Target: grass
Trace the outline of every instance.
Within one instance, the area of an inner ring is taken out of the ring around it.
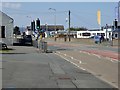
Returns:
[[[9,48],[8,49],[0,50],[0,53],[7,53],[15,49]]]
[[[0,50],[0,53],[9,52],[11,50]]]

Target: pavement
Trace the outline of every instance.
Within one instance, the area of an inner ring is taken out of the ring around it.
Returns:
[[[72,88],[75,90],[79,90],[76,88],[85,88],[89,90],[99,90],[96,88],[101,88],[101,90],[115,90],[113,85],[110,84],[97,77],[97,75],[95,75],[83,69],[81,65],[79,66],[77,66],[73,63],[68,62],[70,61],[66,61],[69,59],[63,58],[62,56],[58,56],[62,54],[55,53],[57,52],[51,53],[39,53],[38,49],[33,47],[19,46],[11,46],[10,48],[14,49],[3,54],[2,55],[2,88],[13,88],[11,89],[18,88],[31,88],[35,89],[46,88],[55,88],[59,90],[61,90],[64,88]],[[52,48],[55,50],[56,49],[58,49],[58,51],[63,50],[64,53],[64,49],[59,47],[49,47],[49,49]]]

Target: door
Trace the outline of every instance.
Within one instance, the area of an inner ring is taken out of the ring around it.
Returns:
[[[1,26],[1,38],[5,38],[5,26]]]

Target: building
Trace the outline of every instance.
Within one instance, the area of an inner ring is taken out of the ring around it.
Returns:
[[[41,25],[40,28],[46,31],[55,31],[55,27],[57,32],[59,30],[64,30],[64,26],[62,25],[55,25],[57,26],[53,25]]]
[[[13,32],[14,24],[13,26],[14,20],[13,19],[4,13],[0,11],[0,41],[2,41],[6,43],[8,45],[13,45]]]

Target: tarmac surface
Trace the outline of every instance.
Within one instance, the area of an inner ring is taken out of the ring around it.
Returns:
[[[120,76],[119,69],[119,62],[120,64],[119,57],[119,49],[118,47],[108,46],[103,46],[99,44],[90,45],[86,44],[78,43],[66,42],[56,41],[56,42],[52,40],[48,40],[48,44],[50,47],[50,49],[54,49],[52,50],[56,51],[57,55],[63,58],[69,62],[75,65],[80,68],[89,72],[106,82],[116,87],[118,87],[120,86],[119,79],[119,74]],[[56,48],[53,48],[54,47]]]
[[[55,52],[51,53],[40,53],[38,49],[30,46],[11,46],[13,47],[9,47],[13,49],[13,50],[6,52],[3,54],[2,55],[2,88],[35,88],[62,88],[88,88],[88,90],[98,90],[98,88],[101,88],[101,90],[113,90],[114,86],[108,83],[97,77],[97,75],[91,74],[93,73],[87,71],[82,68],[79,68],[82,66],[77,67],[75,64],[71,63],[64,58],[63,58],[60,56],[58,55],[62,55],[57,52],[58,51],[62,51],[64,53],[65,49],[66,50],[70,51],[72,49],[67,48],[63,48],[56,46],[58,47],[52,46],[48,48],[51,49]],[[57,49],[57,50],[56,52],[55,50]]]

